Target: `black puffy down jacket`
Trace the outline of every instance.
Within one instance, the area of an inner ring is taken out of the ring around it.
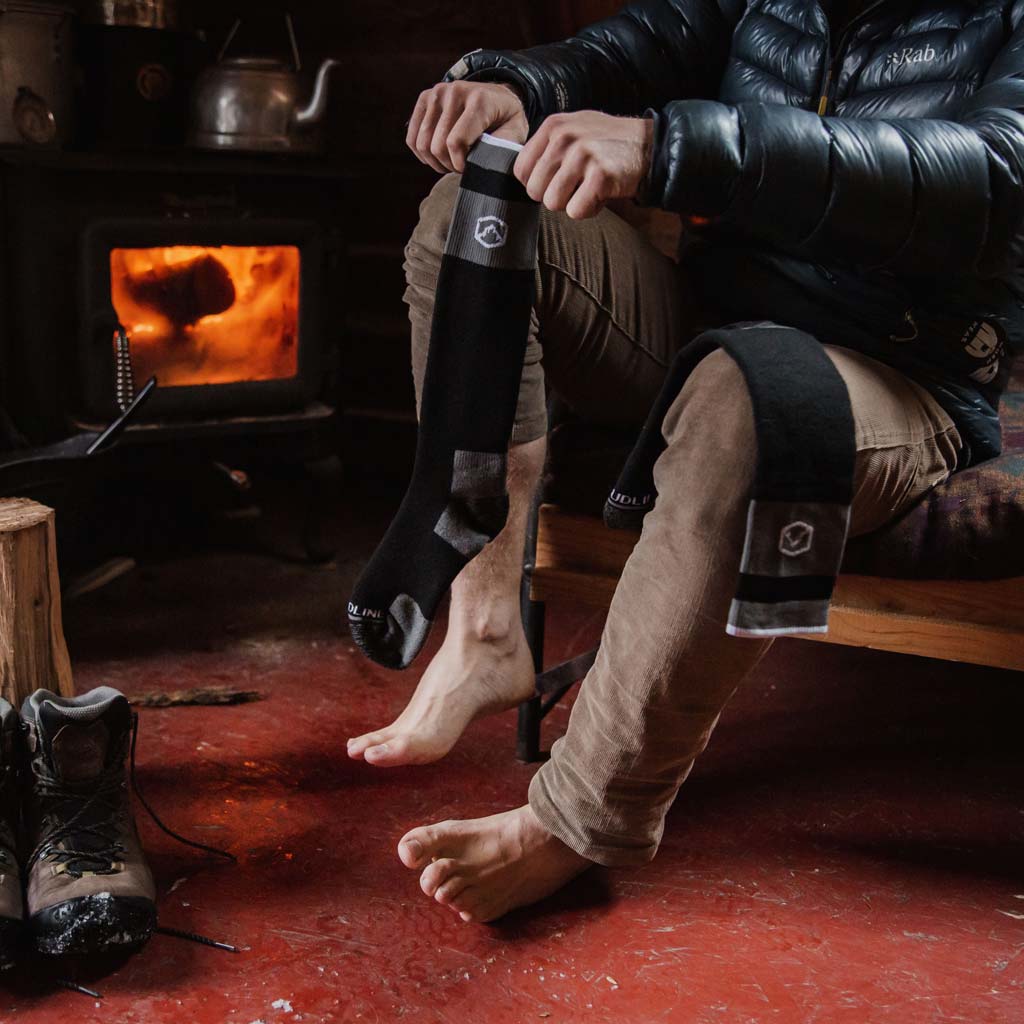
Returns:
[[[708,302],[725,319],[772,319],[814,332],[821,340],[847,345],[899,368],[929,389],[953,416],[968,446],[961,466],[999,453],[998,402],[1014,355],[1024,342],[1024,0],[876,0],[835,36],[829,18],[829,0],[643,0],[566,41],[516,52],[478,50],[460,59],[448,77],[508,80],[520,88],[533,129],[550,113],[591,108],[618,114],[654,114],[656,147],[641,202],[678,212],[694,226],[683,254]]]

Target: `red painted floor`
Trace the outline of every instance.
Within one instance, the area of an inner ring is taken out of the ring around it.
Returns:
[[[160,887],[162,922],[247,946],[236,956],[157,936],[144,951],[112,973],[91,980],[104,999],[44,989],[34,977],[8,977],[0,994],[0,1020],[233,1024],[363,1021],[836,1022],[887,1024],[1024,1021],[1024,683],[1009,674],[789,641],[780,642],[733,704],[673,811],[659,858],[645,870],[592,871],[551,902],[490,927],[468,926],[424,898],[392,852],[406,828],[437,819],[490,813],[522,802],[533,769],[513,760],[513,714],[476,724],[441,766],[385,772],[351,763],[343,756],[345,738],[398,712],[418,673],[390,674],[363,661],[337,627],[344,590],[368,544],[357,530],[340,573],[244,554],[207,555],[136,572],[65,609],[79,688],[107,682],[131,693],[215,683],[259,689],[267,699],[240,707],[143,710],[139,757],[141,785],[172,826],[238,853],[238,867],[225,866],[175,844],[143,819],[141,825]],[[559,658],[595,637],[594,618],[552,608],[550,655]],[[562,708],[546,727],[548,743],[567,722]]]

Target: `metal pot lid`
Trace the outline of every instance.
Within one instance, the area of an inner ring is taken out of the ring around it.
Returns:
[[[290,70],[289,65],[278,59],[270,57],[234,57],[222,59],[217,66],[228,68],[235,68],[256,71],[273,71]]]

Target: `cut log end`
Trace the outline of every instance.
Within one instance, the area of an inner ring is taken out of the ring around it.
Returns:
[[[70,662],[63,633],[60,591],[53,510],[28,499],[0,499],[0,695],[17,707],[29,695],[40,687],[70,697],[74,692]]]
[[[53,510],[32,500],[23,498],[6,498],[0,500],[0,533],[12,533],[53,521],[54,516]]]

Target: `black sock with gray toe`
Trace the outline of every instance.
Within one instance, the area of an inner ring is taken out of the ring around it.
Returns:
[[[504,527],[508,510],[506,483],[507,451],[513,426],[534,294],[539,209],[511,173],[520,147],[485,135],[468,157],[441,265],[421,400],[418,442],[412,479],[399,511],[354,589],[347,610],[354,643],[371,659],[389,668],[406,668],[422,647],[439,604],[459,571]]]

